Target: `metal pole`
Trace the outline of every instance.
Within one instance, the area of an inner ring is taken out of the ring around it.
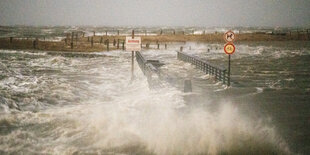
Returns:
[[[132,65],[131,69],[132,75],[131,80],[135,79],[134,78],[134,51],[132,51],[132,63],[131,67]],[[132,39],[134,39],[134,30],[132,30]]]
[[[228,81],[227,85],[230,86],[230,67],[231,55],[229,53],[228,60],[229,58],[228,65]]]

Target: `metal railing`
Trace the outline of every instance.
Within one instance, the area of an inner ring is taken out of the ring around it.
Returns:
[[[210,75],[214,75],[216,80],[223,82],[223,84],[228,84],[230,80],[230,79],[225,68],[208,63],[207,61],[200,58],[196,56],[190,55],[183,52],[179,52],[178,50],[177,55],[177,57],[178,59],[183,61],[188,62],[194,65],[199,69],[205,73]]]
[[[149,84],[151,88],[162,87],[163,84],[162,83],[160,80],[160,70],[157,68],[151,63],[143,57],[141,53],[137,51],[136,54],[136,59],[140,68],[144,74],[147,78]]]

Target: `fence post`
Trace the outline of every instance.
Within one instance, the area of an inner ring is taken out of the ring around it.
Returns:
[[[158,50],[160,48],[160,44],[158,42],[157,47]]]
[[[91,37],[91,47],[93,47],[93,37]]]
[[[107,39],[107,51],[109,51],[109,39]]]
[[[125,41],[123,41],[122,44],[122,50],[125,50],[125,46],[123,45],[125,45]]]
[[[117,42],[117,49],[119,49],[119,45],[120,39],[118,39]]]
[[[299,40],[299,31],[297,29],[297,40]]]
[[[13,37],[10,37],[10,42],[12,45],[13,41]]]
[[[72,32],[71,35],[71,43],[73,43],[74,36],[74,32]]]
[[[116,45],[116,40],[114,38],[113,43],[114,48]]]
[[[67,33],[66,36],[67,41],[68,41],[70,37],[69,38],[69,33]]]
[[[78,33],[76,33],[75,37],[76,35],[76,43],[77,45],[78,37]]]
[[[33,48],[36,49],[36,40],[33,40]]]

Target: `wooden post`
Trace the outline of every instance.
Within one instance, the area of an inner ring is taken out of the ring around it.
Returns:
[[[67,41],[69,41],[70,36],[69,35],[71,34],[67,33],[66,36]]]
[[[299,30],[297,30],[297,40],[299,40]]]
[[[132,51],[132,66],[131,64],[132,68],[131,66],[131,71],[132,77],[131,78],[133,81],[134,77],[134,51]],[[132,39],[134,39],[134,30],[132,30]]]
[[[167,49],[167,44],[165,44],[165,49]]]
[[[78,41],[78,33],[76,33],[75,37],[76,35],[76,40],[75,38],[76,41],[76,45]]]
[[[93,36],[97,36],[95,34],[95,31],[93,31]]]
[[[36,40],[33,40],[33,48],[36,49]]]
[[[125,41],[123,41],[122,44],[122,50],[125,50]]]
[[[160,44],[158,42],[157,44],[157,49],[161,48],[160,47]]]
[[[175,36],[175,30],[173,28],[173,33]]]
[[[106,40],[107,47],[107,51],[109,51],[109,39]]]
[[[70,45],[71,49],[73,49],[73,42],[71,42]]]
[[[72,32],[71,35],[71,43],[73,43],[74,36],[74,32]]]
[[[117,49],[119,49],[119,40],[121,39],[118,39],[117,42]]]
[[[89,43],[90,39],[88,35],[88,40],[87,40]]]
[[[36,47],[38,50],[39,46],[39,39],[38,38],[34,39],[36,40]]]
[[[116,40],[114,38],[113,43],[114,48],[116,45]]]
[[[93,47],[93,37],[91,37],[91,47]]]
[[[181,53],[183,51],[183,47],[181,45],[180,50]]]
[[[10,42],[12,45],[13,41],[13,37],[10,37]]]

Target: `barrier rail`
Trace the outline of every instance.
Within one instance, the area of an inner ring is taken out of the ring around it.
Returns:
[[[219,66],[216,66],[207,62],[207,61],[200,58],[196,56],[189,55],[183,52],[179,52],[178,50],[177,55],[177,57],[178,59],[183,61],[188,62],[194,65],[199,69],[203,71],[205,73],[210,75],[214,75],[216,80],[221,81],[225,84],[228,84],[230,80],[230,79],[226,71],[226,69]]]
[[[137,51],[136,54],[136,59],[138,63],[139,66],[144,74],[147,78],[149,84],[152,88],[157,87],[162,87],[163,84],[161,82],[159,78],[160,77],[160,73],[159,69],[158,69],[151,63],[152,61],[147,60],[143,57],[141,53]]]

